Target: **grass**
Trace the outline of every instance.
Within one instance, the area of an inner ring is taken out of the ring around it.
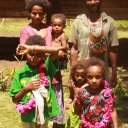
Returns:
[[[21,128],[20,118],[20,114],[15,110],[15,106],[12,102],[10,97],[9,96],[8,92],[0,92],[0,118],[1,116],[0,123],[0,128]]]
[[[8,92],[0,92],[0,124],[0,128],[21,128],[20,115],[16,110],[15,108],[15,104],[13,104],[10,97],[9,96]],[[14,36],[16,33],[19,37],[19,33],[21,29],[22,28],[30,22],[26,19],[16,18],[18,19],[2,19],[1,17],[0,22],[0,33],[6,33],[10,34],[14,33]],[[119,124],[119,128],[127,128],[128,126],[128,115],[127,117],[128,109],[128,100],[124,101],[122,101],[118,102],[116,106],[117,106],[117,110],[119,119],[118,118]],[[125,21],[117,21],[117,28],[119,28],[118,33],[119,38],[128,38],[128,36],[127,31],[124,31],[122,30],[128,28],[128,22],[127,20]],[[69,35],[70,29],[72,22],[72,20],[68,20],[66,29],[65,30],[66,34]],[[64,81],[64,85],[67,85],[67,79],[69,78],[64,78],[67,77],[69,72],[70,71],[64,71],[63,73],[64,77],[63,77]],[[64,93],[65,101],[67,100],[68,94],[69,96],[68,90],[65,86],[64,88]],[[66,119],[68,118],[69,111],[65,111]],[[122,28],[124,29],[119,29]]]
[[[10,34],[9,33],[13,34],[13,32],[15,36],[15,33],[18,37],[19,36],[20,30],[26,25],[30,22],[27,18],[15,18],[17,19],[13,18],[0,18],[0,33],[6,33]],[[128,20],[120,20],[116,21],[116,22],[118,30],[119,28],[118,33],[118,37],[121,38],[128,38],[128,35],[126,30],[128,27]],[[67,26],[65,30],[66,34],[69,35],[72,22],[73,22],[73,19],[68,19],[67,22]]]
[[[20,115],[16,110],[15,108],[15,104],[13,104],[10,97],[9,96],[8,92],[0,92],[0,118],[1,116],[0,123],[0,128],[21,128]],[[119,124],[119,128],[127,128],[128,126],[128,115],[127,117],[128,109],[128,100],[126,101],[121,101],[118,103],[117,104],[117,110],[119,119],[118,120]],[[67,91],[68,92],[67,88],[64,87],[65,97],[65,102],[67,99],[68,95]],[[69,111],[65,111],[66,119],[68,118]]]

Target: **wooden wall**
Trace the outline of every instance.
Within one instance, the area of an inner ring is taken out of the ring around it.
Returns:
[[[18,17],[27,17],[28,15],[27,11],[25,9],[25,1],[28,1],[26,0],[1,0],[0,5],[0,17],[3,18],[9,17],[13,18]],[[76,17],[79,14],[83,13],[85,11],[84,4],[84,0],[48,0],[52,2],[54,8],[53,9],[54,13],[55,11],[56,13],[58,8],[60,10],[61,7],[62,12],[66,14],[67,17],[72,18]],[[114,18],[117,19],[128,19],[128,0],[103,0],[102,10],[106,12]],[[59,2],[60,6],[57,6]],[[56,5],[56,1],[58,2]]]
[[[0,3],[0,17],[3,18],[10,17],[8,18],[22,17],[20,18],[25,17],[26,17],[27,13],[25,10],[25,1],[23,0],[1,0]]]

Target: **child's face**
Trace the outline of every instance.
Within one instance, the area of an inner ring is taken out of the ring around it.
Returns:
[[[87,71],[87,75],[86,73],[87,77],[86,75],[87,79],[87,81],[89,85],[92,89],[98,89],[100,87],[103,77],[103,75],[102,68],[101,68],[98,66],[92,66],[88,68]]]
[[[62,20],[58,18],[54,18],[56,19],[52,19],[51,23],[52,29],[54,33],[59,33],[63,32],[63,30],[64,26]]]
[[[41,6],[37,5],[34,5],[30,14],[32,21],[34,24],[40,24],[42,21],[44,17],[44,10]]]
[[[26,54],[26,58],[28,62],[31,66],[37,66],[38,64],[42,62],[44,56],[42,52],[37,52],[33,51],[35,52],[30,52]]]
[[[85,70],[81,68],[82,69],[76,69],[74,76],[75,80],[76,81],[78,85],[83,85],[85,82],[85,77],[86,79],[85,74]]]

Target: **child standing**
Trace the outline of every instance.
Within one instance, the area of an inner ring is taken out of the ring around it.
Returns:
[[[74,100],[74,98],[78,91],[85,86],[86,79],[85,74],[85,68],[83,63],[82,62],[78,62],[78,63],[74,65],[71,69],[70,76],[73,80],[74,82],[74,88],[70,88],[70,96],[65,106],[65,109],[69,109]],[[72,106],[71,110],[70,115],[67,122],[66,127],[67,128],[79,128],[81,123],[79,116],[74,113],[74,110]]]
[[[12,98],[13,102],[21,106],[16,108],[21,114],[21,119],[23,123],[23,127],[26,128],[35,128],[36,120],[35,116],[37,115],[36,111],[35,110],[35,100],[32,92],[36,90],[36,89],[40,89],[42,85],[46,88],[48,95],[45,99],[44,108],[44,116],[45,120],[48,120],[61,113],[57,102],[55,93],[52,84],[52,78],[58,70],[59,60],[58,62],[57,57],[59,50],[58,48],[54,48],[46,46],[45,47],[45,42],[43,38],[41,36],[35,35],[36,36],[32,36],[27,39],[26,44],[22,44],[18,45],[17,52],[20,55],[25,54],[27,62],[22,68],[17,71],[13,79],[10,90],[10,95]],[[50,55],[52,52],[52,55],[45,58],[45,53],[49,53]],[[40,125],[40,128],[44,128],[44,125]],[[38,73],[38,79],[36,78]]]
[[[110,128],[112,124],[112,120],[113,122],[114,128],[117,128],[117,117],[116,112],[114,106],[114,101],[115,103],[114,96],[112,90],[113,89],[110,89],[107,82],[103,80],[105,77],[105,63],[99,59],[97,58],[90,58],[85,61],[85,72],[88,85],[79,91],[76,96],[74,108],[76,113],[80,115],[82,123],[80,128]]]
[[[64,14],[54,14],[51,16],[51,20],[52,34],[52,39],[51,46],[54,47],[60,47],[62,48],[61,51],[66,53],[67,47],[66,35],[65,34],[63,30],[64,29],[66,25],[65,26],[66,22],[66,18]],[[60,70],[59,70],[54,77],[52,82],[54,90],[55,90],[56,95],[59,106],[60,106],[61,114],[56,117],[53,118],[53,128],[62,128],[64,127],[63,123],[64,117],[64,106],[63,93],[62,82],[62,78]],[[63,69],[65,64],[67,64],[65,60],[67,60],[66,57],[61,57],[60,59],[59,57],[60,64],[60,68]],[[60,53],[61,55],[61,52]]]

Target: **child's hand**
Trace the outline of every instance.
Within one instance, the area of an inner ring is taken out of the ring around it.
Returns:
[[[29,81],[29,82],[24,88],[25,90],[30,91],[40,88],[40,80],[33,78]]]
[[[16,52],[18,55],[22,55],[27,53],[29,50],[29,46],[24,44],[19,44],[17,48],[16,47]]]
[[[59,50],[58,56],[63,58],[64,57],[66,56],[66,53],[61,50]]]
[[[75,84],[73,80],[69,78],[68,83],[68,87],[70,88],[74,88],[75,86]]]
[[[67,103],[66,103],[64,107],[65,107],[66,110],[69,110],[71,106],[71,104]]]
[[[70,109],[71,105],[73,101],[70,97],[65,105],[65,108],[66,110]]]

